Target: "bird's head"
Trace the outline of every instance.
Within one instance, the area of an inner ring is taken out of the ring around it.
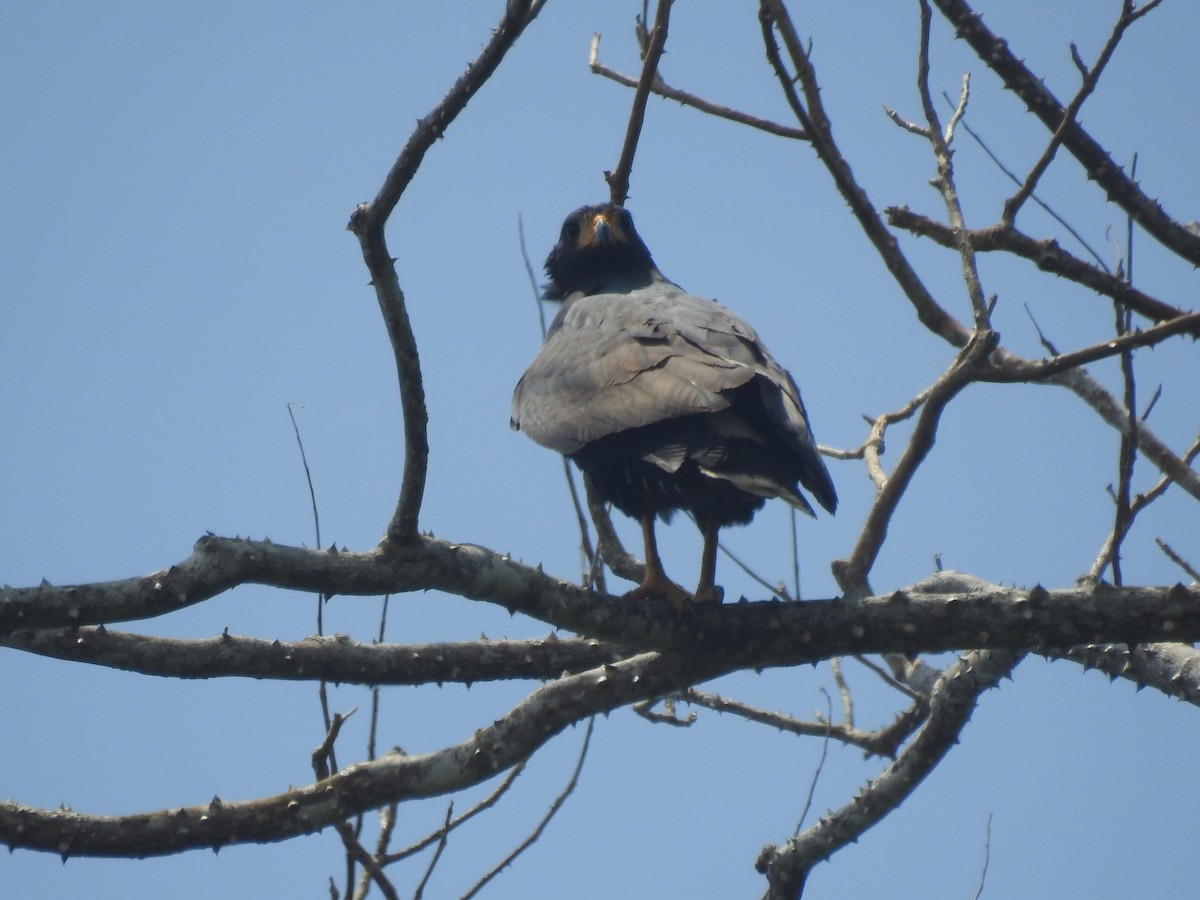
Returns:
[[[607,203],[581,207],[570,214],[563,223],[558,241],[546,259],[545,270],[550,279],[544,289],[543,298],[550,300],[562,300],[572,293],[592,294],[625,289],[649,282],[655,267],[651,254],[635,229],[631,216],[624,208]]]

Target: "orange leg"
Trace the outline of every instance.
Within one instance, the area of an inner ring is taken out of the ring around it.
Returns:
[[[650,512],[643,515],[641,519],[645,550],[644,576],[641,584],[626,595],[628,599],[638,600],[653,597],[666,599],[677,612],[681,614],[687,602],[693,598],[682,588],[673,582],[666,576],[658,553],[654,529],[654,514]]]
[[[723,599],[723,590],[715,584],[715,574],[718,540],[719,524],[713,519],[698,519],[703,538],[703,545],[700,578],[694,597],[695,602],[720,604]]]

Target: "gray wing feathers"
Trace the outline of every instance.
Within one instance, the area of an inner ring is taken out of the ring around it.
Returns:
[[[512,423],[539,443],[564,454],[571,454],[593,439],[689,414],[718,412],[730,406],[726,393],[758,377],[766,407],[783,440],[802,457],[818,458],[798,389],[788,373],[763,348],[752,328],[738,316],[715,302],[689,295],[667,281],[624,294],[604,294],[569,299],[551,328],[548,339],[518,385],[513,398]]]
[[[546,343],[518,384],[513,400],[512,423],[539,443],[563,453],[572,453],[590,441],[606,435],[680,416],[724,410],[730,403],[722,394],[765,372],[754,350],[756,337],[748,325],[717,303],[688,295],[672,285],[661,283],[627,294],[604,294],[570,300],[555,322]]]

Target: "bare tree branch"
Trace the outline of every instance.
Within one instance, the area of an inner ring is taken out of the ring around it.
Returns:
[[[1194,580],[1200,582],[1200,570],[1188,562],[1171,548],[1167,543],[1160,538],[1156,538],[1156,542],[1164,554],[1173,562],[1181,568]]]
[[[534,640],[445,642],[406,645],[358,642],[345,635],[309,638],[298,642],[282,642],[227,634],[209,639],[177,639],[119,632],[102,627],[22,631],[0,636],[0,645],[54,658],[104,666],[154,676],[184,678],[244,677],[370,685],[466,684],[499,680],[556,678],[564,672],[577,672],[629,656],[632,650],[590,639],[548,637]]]
[[[1034,239],[1011,227],[998,224],[987,228],[967,230],[965,234],[973,249],[980,252],[1005,251],[1034,262],[1039,269],[1067,278],[1115,300],[1153,321],[1163,321],[1185,315],[1186,311],[1144,293],[1126,282],[1068,253],[1053,239]],[[957,248],[957,237],[950,227],[912,211],[904,206],[885,208],[889,224],[919,236],[928,237],[942,246]],[[1200,337],[1200,329],[1188,332]]]
[[[682,693],[681,698],[691,704],[740,717],[750,721],[801,736],[827,737],[842,743],[859,747],[868,754],[884,757],[894,757],[900,746],[920,723],[921,719],[906,713],[889,725],[875,731],[867,731],[854,727],[852,722],[837,724],[829,721],[807,722],[785,714],[763,710],[737,700],[694,688],[689,688]]]
[[[731,663],[737,660],[764,666],[797,664],[840,655],[883,652],[930,652],[967,647],[1022,648],[1046,642],[1061,646],[1108,640],[1133,642],[1200,639],[1200,605],[1190,609],[1187,602],[1200,595],[1200,587],[1110,589],[1100,585],[1050,591],[1007,589],[962,599],[901,592],[849,604],[834,600],[812,600],[794,603],[762,602],[698,607],[682,617],[661,602],[634,602],[589,591],[548,576],[538,570],[477,546],[452,544],[424,535],[418,542],[391,553],[334,554],[261,542],[213,537],[202,539],[194,556],[169,570],[123,581],[64,587],[0,588],[0,633],[19,624],[41,628],[150,617],[204,600],[237,583],[264,583],[297,590],[357,595],[435,589],[494,604],[585,635],[638,648],[700,650]]]
[[[1032,194],[1041,178],[1048,169],[1069,128],[1073,126],[1085,100],[1093,93],[1100,77],[1116,49],[1126,29],[1133,21],[1133,3],[1126,0],[1122,12],[1097,60],[1090,69],[1083,65],[1079,57],[1077,48],[1072,44],[1072,52],[1083,77],[1081,86],[1064,111],[1060,122],[1053,132],[1041,155],[1016,193],[1006,201],[1002,215],[1002,222],[1009,225],[1013,222],[1018,212]],[[1131,172],[1130,181],[1134,180]]]
[[[833,570],[840,587],[849,594],[869,592],[868,576],[886,537],[889,522],[902,496],[934,443],[940,417],[946,406],[978,373],[995,346],[997,334],[987,331],[981,339],[972,341],[948,369],[929,390],[910,439],[894,470],[878,492],[850,556],[833,562]]]
[[[528,836],[499,863],[487,873],[463,896],[463,900],[473,897],[506,868],[523,852],[540,838],[548,824],[562,807],[568,797],[574,792],[587,755],[594,727],[594,717],[590,717],[588,721],[580,752],[574,769],[567,784],[553,802],[532,833]]]
[[[894,236],[886,227],[864,189],[859,185],[833,137],[831,124],[822,104],[820,87],[806,51],[781,0],[760,0],[760,15],[764,44],[769,61],[774,69],[781,89],[811,141],[818,157],[828,170],[836,186],[890,272],[912,304],[921,322],[934,333],[961,349],[969,339],[969,331],[938,304],[902,253]],[[774,36],[776,29],[783,39],[795,71],[794,77],[784,65]],[[798,80],[804,92],[804,103],[796,93],[793,80]]]
[[[1119,402],[1083,369],[1073,368],[1052,375],[1046,382],[1066,387],[1087,404],[1106,422],[1123,434],[1128,427],[1128,418]],[[1200,475],[1171,450],[1149,429],[1143,425],[1139,430],[1139,447],[1143,455],[1184,490],[1195,498],[1200,500]]]
[[[409,857],[434,844],[442,841],[446,833],[454,830],[479,814],[496,805],[526,768],[527,761],[522,761],[512,768],[499,785],[489,795],[466,812],[443,823],[442,827],[427,836],[423,839],[402,850],[383,856],[381,860],[382,864],[388,865]]]
[[[358,206],[346,227],[358,237],[396,359],[405,437],[404,473],[397,506],[386,533],[391,542],[404,542],[416,536],[428,462],[427,413],[419,356],[404,297],[384,235],[385,224],[430,147],[442,135],[482,85],[486,83],[513,44],[541,9],[545,0],[512,0],[487,45],[433,111],[419,122],[388,174],[374,201]]]
[[[1122,171],[1105,150],[1076,122],[1070,121],[1062,136],[1062,146],[1073,155],[1113,201],[1158,241],[1194,265],[1200,265],[1200,236],[1192,232],[1167,215],[1158,202],[1144,194],[1138,185]],[[1052,133],[1064,122],[1066,111],[1040,78],[1030,71],[1011,49],[1008,42],[999,38],[984,24],[982,16],[963,0],[932,0],[954,28],[957,36],[965,40],[978,56]],[[1133,21],[1158,4],[1147,4],[1139,11],[1122,15]]]
[[[979,696],[1009,674],[1020,658],[1012,653],[979,651],[967,654],[947,670],[931,698],[929,719],[911,744],[892,765],[860,791],[850,803],[824,817],[816,824],[781,847],[767,846],[759,855],[755,868],[768,878],[767,900],[793,900],[801,896],[807,876],[814,866],[857,838],[898,806],[920,783],[958,740],[958,736],[974,710]]]
[[[1049,658],[1066,658],[1081,664],[1086,669],[1099,669],[1114,679],[1119,677],[1134,682],[1139,688],[1152,687],[1167,695],[1200,706],[1200,652],[1194,647],[1181,643],[1158,643],[1138,644],[1134,649],[1123,643],[1078,645],[1061,652],[1039,651]]]
[[[798,140],[808,140],[804,130],[790,127],[712,102],[685,91],[671,87],[662,79],[661,75],[657,75],[650,86],[650,92],[712,116],[718,117],[781,137]],[[595,34],[591,42],[589,56],[589,67],[592,72],[627,87],[636,88],[640,81],[610,68],[598,60],[600,34]]]
[[[1163,495],[1168,487],[1174,483],[1169,477],[1163,476],[1152,488],[1133,497],[1129,506],[1129,523],[1153,502]],[[1112,546],[1116,537],[1111,531],[1086,577],[1094,581],[1098,580],[1102,577],[1112,553]],[[1183,463],[1190,466],[1200,452],[1200,436],[1182,457]],[[1185,566],[1185,571],[1196,580],[1200,581],[1200,577]],[[1182,562],[1169,553],[1168,556],[1178,562]],[[1158,540],[1159,547],[1164,549],[1162,540]]]
[[[625,139],[617,166],[612,172],[606,172],[605,177],[610,189],[610,201],[617,206],[623,206],[629,194],[629,179],[638,142],[643,124],[647,100],[652,86],[657,77],[658,65],[666,44],[672,0],[658,0],[655,23],[651,32],[645,54],[643,69],[633,100]]]
[[[935,183],[946,207],[951,228],[956,236],[956,243],[962,263],[963,277],[973,312],[976,332],[990,330],[990,315],[980,280],[973,249],[965,236],[966,224],[956,186],[950,147],[955,127],[964,114],[969,98],[970,78],[968,73],[963,77],[960,101],[943,133],[929,86],[929,47],[932,13],[927,0],[920,0],[920,35],[917,85],[928,127],[928,135],[937,164],[938,173]]]

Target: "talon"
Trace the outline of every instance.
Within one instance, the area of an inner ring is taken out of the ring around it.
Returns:
[[[648,599],[663,599],[671,605],[677,614],[681,615],[687,603],[693,601],[693,597],[680,586],[665,578],[645,581],[625,595],[625,599],[633,601]]]

